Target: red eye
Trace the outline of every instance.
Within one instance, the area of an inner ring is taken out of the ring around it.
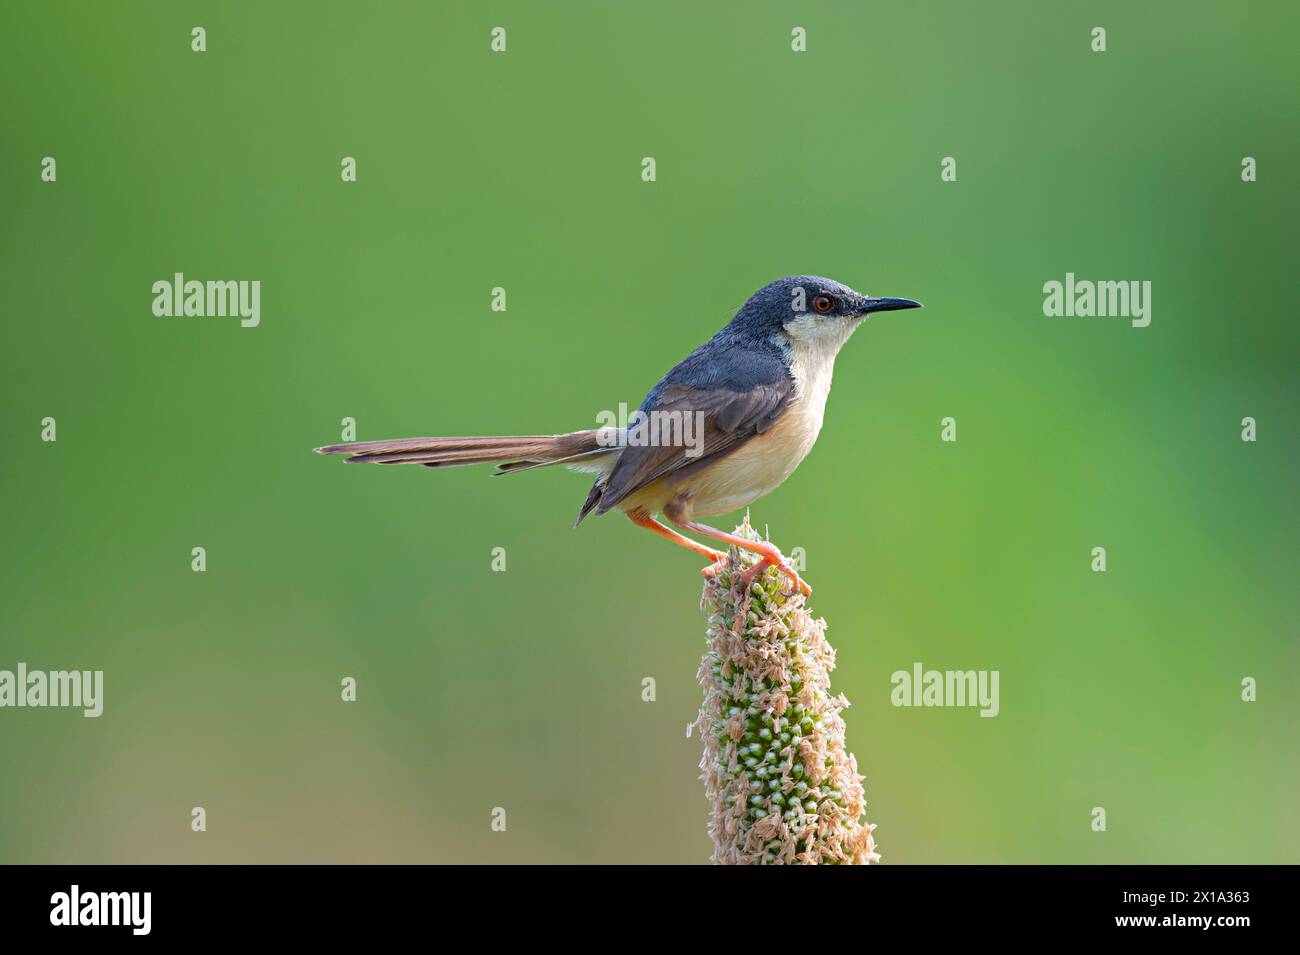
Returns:
[[[830,296],[824,295],[817,295],[813,301],[813,305],[816,311],[824,314],[830,312],[834,305],[834,301]]]

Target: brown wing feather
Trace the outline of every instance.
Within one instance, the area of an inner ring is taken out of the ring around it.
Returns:
[[[694,448],[665,445],[628,446],[600,490],[597,513],[604,513],[630,494],[669,474],[698,468],[730,452],[754,435],[766,431],[787,409],[793,396],[793,381],[785,374],[775,380],[757,385],[743,392],[723,388],[709,389],[678,383],[667,383],[660,390],[652,410],[658,412],[703,413],[702,451],[697,455],[686,453],[702,446],[697,432]]]

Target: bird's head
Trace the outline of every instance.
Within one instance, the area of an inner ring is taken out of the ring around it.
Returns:
[[[769,340],[774,339],[784,345],[803,345],[833,356],[858,326],[873,313],[922,307],[919,302],[903,298],[876,297],[864,295],[845,285],[824,277],[804,275],[782,278],[760,289],[749,299],[732,320],[732,325],[739,331]]]

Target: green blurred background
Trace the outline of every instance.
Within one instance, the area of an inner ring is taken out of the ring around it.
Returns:
[[[786,551],[800,546],[840,661],[835,676],[885,862],[1299,862],[1296,435],[1297,5],[1290,3],[812,3],[24,4],[4,2],[0,60],[6,112],[0,137],[4,549],[0,668],[104,669],[105,712],[0,709],[0,860],[11,862],[443,861],[704,862],[710,853],[693,720],[703,639],[697,559],[612,516],[571,528],[590,479],[555,469],[491,481],[484,469],[354,468],[310,454],[354,416],[359,438],[570,430],[643,393],[769,279],[809,271],[927,306],[867,323],[843,352],[818,449],[752,516]],[[891,707],[889,675],[912,666],[1001,671],[1001,714]],[[262,323],[153,317],[151,285],[178,270],[195,279],[261,279]],[[1044,317],[1041,286],[1070,270],[1082,278],[1152,280],[1153,323]],[[1108,548],[1108,573],[1089,572],[1091,547]],[[489,29],[507,27],[508,52],[489,52]],[[1090,28],[1107,27],[1109,52],[1090,52]],[[791,27],[808,30],[808,53],[790,52]],[[1240,702],[1242,677],[1258,679],[1259,702]],[[1258,159],[1259,182],[1241,182],[1241,157]],[[358,703],[340,702],[342,677],[358,679]],[[340,181],[341,157],[357,157],[358,182]],[[508,312],[489,310],[491,287],[508,289]],[[39,181],[45,155],[58,159],[58,183]],[[640,181],[641,157],[657,158],[658,182]],[[1245,415],[1260,422],[1257,444],[1239,439]],[[57,418],[58,442],[40,442],[42,417]],[[190,832],[190,807],[202,805],[209,831]],[[190,571],[192,547],[207,548],[208,572]],[[940,182],[942,157],[957,158],[958,181]],[[938,440],[947,415],[958,419],[958,443]],[[1108,832],[1090,831],[1092,807],[1108,810]],[[206,27],[208,53],[190,51],[194,25]],[[508,571],[491,572],[492,548],[506,548]],[[507,832],[489,829],[495,806],[508,810]]]

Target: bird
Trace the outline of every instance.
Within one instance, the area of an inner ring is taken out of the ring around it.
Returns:
[[[725,566],[727,554],[687,536],[690,532],[757,555],[754,563],[740,575],[744,585],[771,566],[790,582],[791,593],[811,594],[811,588],[773,544],[722,531],[698,520],[744,508],[781,485],[807,456],[821,432],[836,356],[856,329],[876,313],[923,307],[912,299],[864,295],[830,278],[796,274],[768,283],[751,296],[725,326],[665,374],[623,426],[617,424],[552,435],[423,437],[335,444],[313,449],[324,455],[347,455],[347,463],[417,464],[432,468],[495,463],[499,475],[556,465],[597,475],[574,523],[618,509],[635,524],[709,559],[701,574],[712,578]]]

